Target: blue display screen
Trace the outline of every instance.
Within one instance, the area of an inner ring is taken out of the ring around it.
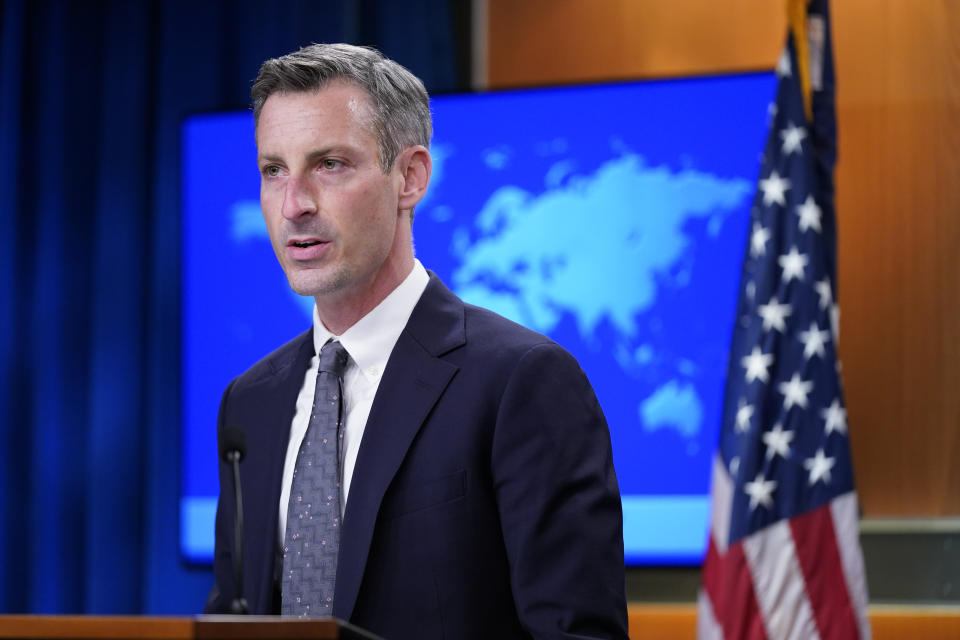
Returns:
[[[434,98],[433,179],[426,197],[415,210],[414,237],[417,257],[466,301],[487,307],[553,338],[575,355],[591,380],[609,423],[624,509],[624,538],[628,564],[699,564],[707,541],[711,462],[718,435],[727,358],[749,212],[775,84],[773,73],[752,74],[439,96]],[[181,513],[181,550],[191,562],[211,562],[217,492],[216,422],[220,396],[229,381],[271,350],[310,327],[313,300],[293,294],[273,254],[260,210],[252,114],[243,112],[194,116],[183,125],[183,467]]]

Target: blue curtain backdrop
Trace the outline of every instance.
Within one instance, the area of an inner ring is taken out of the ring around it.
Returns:
[[[177,0],[68,2],[0,0],[0,613],[199,613],[212,580],[209,568],[185,566],[178,553],[178,516],[180,417],[179,388],[179,128],[182,117],[195,112],[248,107],[248,88],[262,61],[314,41],[342,41],[374,45],[421,76],[431,91],[457,90],[466,80],[463,3],[448,0],[281,2]]]

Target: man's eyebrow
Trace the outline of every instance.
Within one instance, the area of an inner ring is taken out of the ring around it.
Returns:
[[[350,148],[344,145],[335,145],[308,152],[305,158],[308,163],[317,161],[333,153],[343,153]],[[279,156],[269,153],[259,154],[257,160],[259,164],[265,163],[282,163],[283,159]]]
[[[258,154],[257,159],[257,164],[270,163],[275,163],[282,162],[282,159],[280,157],[273,154]]]
[[[306,157],[309,162],[314,162],[323,158],[331,154],[342,153],[346,152],[349,148],[347,145],[335,145],[309,152]]]

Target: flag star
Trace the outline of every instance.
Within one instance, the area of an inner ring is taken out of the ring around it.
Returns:
[[[778,389],[784,396],[784,410],[787,411],[796,404],[805,409],[808,403],[808,394],[812,392],[814,385],[813,381],[803,381],[800,377],[800,373],[795,373],[792,377],[790,381],[778,384]]]
[[[824,279],[815,283],[814,288],[819,298],[819,306],[821,310],[824,310],[833,304],[832,293],[832,289],[828,278],[824,278]]]
[[[764,480],[762,472],[757,474],[755,481],[744,483],[744,490],[750,497],[750,510],[753,511],[759,504],[769,509],[773,504],[772,494],[778,483],[772,480]]]
[[[808,255],[799,253],[796,247],[791,247],[790,252],[779,257],[778,261],[782,269],[782,278],[785,283],[789,283],[791,279],[795,279],[803,280],[805,273],[805,266],[809,263]]]
[[[830,407],[820,411],[821,415],[825,420],[825,434],[828,435],[834,431],[843,434],[847,434],[846,411],[841,405],[839,399],[835,398]]]
[[[782,177],[774,170],[769,177],[759,181],[759,186],[763,193],[763,203],[768,206],[775,202],[781,206],[785,205],[785,194],[791,185],[790,180]]]
[[[746,382],[749,383],[758,379],[765,383],[769,380],[769,374],[768,369],[772,364],[775,357],[771,354],[763,354],[759,346],[755,346],[750,355],[743,357],[741,361],[746,370]]]
[[[829,332],[820,330],[816,322],[812,322],[809,331],[800,331],[799,338],[804,345],[804,357],[809,360],[815,354],[822,358],[825,358],[825,345],[829,340]]]
[[[776,72],[779,78],[788,77],[792,74],[791,63],[788,47],[784,47],[778,60],[776,67]]]
[[[790,452],[790,443],[794,436],[794,431],[784,431],[780,423],[776,423],[772,430],[763,434],[762,439],[767,448],[766,451],[766,458],[771,461],[777,454],[786,459]]]
[[[750,421],[754,412],[754,406],[747,404],[741,399],[739,405],[736,415],[736,430],[739,432],[747,432],[750,428]],[[764,367],[764,373],[767,371]]]
[[[815,456],[804,461],[804,466],[809,472],[808,484],[812,487],[818,480],[822,480],[825,484],[829,484],[831,480],[830,472],[835,463],[835,458],[830,458],[826,457],[822,448],[816,451]]]
[[[751,249],[750,247],[751,256],[756,257],[764,255],[766,251],[766,244],[771,237],[770,231],[765,227],[758,223],[754,223],[753,229],[751,235]]]
[[[747,284],[745,289],[747,296],[752,303],[754,301],[756,293],[756,283],[751,280]]]
[[[801,143],[807,134],[803,127],[795,126],[790,122],[787,128],[783,129],[779,134],[782,140],[782,153],[788,155],[795,151],[802,152]]]
[[[780,304],[775,300],[771,300],[768,304],[758,306],[758,312],[763,319],[763,329],[766,331],[772,328],[782,333],[786,331],[785,318],[793,313],[790,305],[786,304]]]
[[[729,471],[731,476],[736,478],[739,470],[740,462],[740,457],[735,457],[730,460]]]
[[[770,102],[768,105],[768,116],[771,120],[777,116],[778,110],[778,105],[774,102]]]
[[[801,232],[813,228],[817,233],[821,232],[821,221],[822,211],[815,201],[812,195],[808,195],[804,202],[797,206],[797,213],[800,217],[799,228]]]

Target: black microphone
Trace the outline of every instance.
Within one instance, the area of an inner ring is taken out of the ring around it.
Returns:
[[[243,594],[243,516],[241,482],[239,468],[239,464],[245,456],[246,448],[246,440],[244,431],[234,427],[226,427],[221,434],[220,449],[221,458],[232,466],[234,482],[236,515],[235,520],[235,545],[233,559],[235,578],[235,596],[231,603],[231,613],[240,615],[248,613],[248,606]]]

